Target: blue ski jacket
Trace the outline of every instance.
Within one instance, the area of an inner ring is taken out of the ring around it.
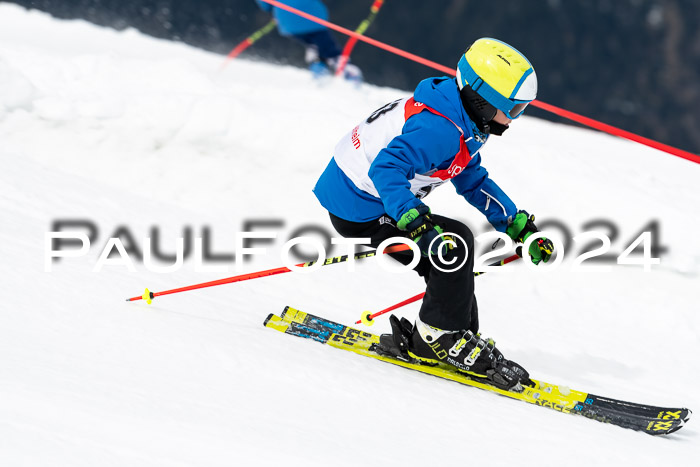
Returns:
[[[295,14],[273,6],[259,0],[255,0],[259,7],[266,12],[271,12],[277,21],[278,27],[280,34],[287,36],[294,35],[301,35],[326,29],[325,26],[303,18]],[[319,0],[278,0],[282,3],[324,20],[328,20],[329,17],[327,7]]]
[[[406,119],[400,134],[396,135],[387,146],[380,150],[369,167],[368,174],[378,196],[358,187],[339,166],[335,158],[331,160],[315,186],[314,193],[322,205],[333,214],[348,221],[364,222],[379,218],[385,214],[396,220],[408,211],[422,203],[420,198],[428,194],[420,191],[414,194],[410,188],[410,180],[421,174],[429,174],[448,169],[465,142],[471,158],[465,168],[450,179],[458,194],[462,196],[473,206],[483,213],[496,230],[504,232],[508,224],[517,211],[516,205],[489,176],[487,171],[481,164],[480,150],[488,136],[480,132],[469,118],[463,107],[455,79],[442,77],[423,80],[417,87],[413,96],[416,102],[422,103],[442,115],[424,111],[413,115]],[[356,145],[363,136],[353,134]]]

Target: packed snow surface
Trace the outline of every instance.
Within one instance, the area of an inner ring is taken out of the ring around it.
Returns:
[[[372,261],[328,266],[310,274],[292,273],[156,298],[152,305],[125,298],[230,276],[237,273],[231,258],[202,266],[222,270],[202,272],[191,254],[182,266],[159,273],[131,254],[133,269],[114,250],[113,263],[99,259],[110,237],[118,236],[130,252],[145,252],[148,237],[159,237],[159,250],[173,255],[178,237],[209,235],[210,249],[221,256],[235,253],[235,237],[254,219],[277,222],[254,230],[277,233],[276,239],[254,245],[268,251],[243,264],[243,273],[280,266],[282,245],[300,226],[317,225],[331,232],[330,222],[310,191],[341,136],[376,108],[407,93],[403,91],[336,81],[316,83],[306,70],[238,59],[219,72],[224,58],[180,44],[152,39],[132,30],[119,32],[76,21],[62,21],[8,4],[0,7],[0,466],[17,466],[444,465],[694,465],[700,455],[697,419],[669,438],[658,438],[528,405],[265,329],[264,317],[288,305],[350,325],[365,310],[376,311],[423,291],[423,282],[413,274],[391,274]],[[650,221],[657,221],[661,263],[645,273],[643,266],[607,264],[609,270],[574,269],[573,262],[589,239],[571,244],[557,270],[533,271],[519,261],[476,279],[481,327],[508,357],[524,365],[536,377],[596,394],[651,404],[700,408],[698,284],[700,269],[699,165],[608,135],[525,117],[483,149],[483,164],[519,207],[535,213],[539,221],[557,220],[576,234],[596,229],[613,238],[610,253],[617,257]],[[57,220],[86,220],[97,229],[88,254],[46,263],[47,236]],[[446,186],[426,198],[433,211],[468,222],[478,234],[489,230],[480,214]],[[420,306],[414,303],[397,312],[413,320]],[[388,332],[386,315],[370,330]]]

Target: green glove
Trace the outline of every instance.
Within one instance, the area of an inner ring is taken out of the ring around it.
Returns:
[[[443,233],[443,229],[439,226],[434,224],[430,214],[430,210],[426,205],[422,204],[416,208],[412,208],[401,216],[397,223],[397,227],[401,230],[408,231],[408,237],[417,244],[423,256],[435,255],[438,254],[439,247],[442,243],[443,256],[454,247],[448,242],[435,241],[430,250],[430,245],[436,237]]]
[[[518,211],[515,217],[506,229],[506,233],[513,241],[524,243],[528,238],[532,234],[539,231],[534,223],[535,216],[529,214],[525,211]],[[554,246],[551,240],[544,238],[538,238],[531,243],[528,251],[533,263],[537,265],[541,262],[548,262],[552,255],[554,250]]]

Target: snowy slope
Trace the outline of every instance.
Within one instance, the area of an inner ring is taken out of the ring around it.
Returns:
[[[134,273],[119,265],[92,271],[110,233],[125,226],[142,249],[152,226],[158,226],[164,251],[172,252],[185,227],[211,228],[215,252],[232,252],[234,235],[248,219],[282,219],[285,223],[267,254],[245,265],[246,272],[280,265],[279,248],[295,228],[306,224],[331,225],[310,191],[339,137],[375,108],[405,94],[400,91],[335,82],[319,87],[304,70],[238,60],[218,74],[221,57],[178,44],[155,40],[131,31],[115,32],[77,21],[58,21],[39,13],[0,3],[0,466],[188,465],[439,465],[459,463],[499,465],[691,465],[700,454],[696,419],[670,439],[661,439],[537,408],[276,333],[262,327],[264,317],[289,305],[349,324],[365,309],[378,310],[420,292],[422,282],[415,276],[386,274],[374,263],[359,264],[354,274],[341,264],[309,275],[288,274],[159,298],[152,304],[123,302],[147,287],[157,291],[235,274],[232,262],[221,272],[197,272],[191,260],[175,272],[160,275],[136,261]],[[496,338],[502,351],[540,377],[594,393],[648,403],[700,407],[698,283],[700,271],[700,246],[692,240],[700,228],[699,166],[607,135],[524,117],[484,149],[484,163],[517,204],[544,219],[559,219],[578,234],[586,222],[603,218],[621,229],[611,251],[619,253],[648,221],[658,219],[666,252],[651,273],[634,266],[615,266],[607,272],[572,271],[570,258],[553,273],[536,273],[516,264],[477,279],[482,331]],[[89,219],[99,227],[99,237],[86,257],[66,259],[44,272],[45,234],[55,219]],[[484,219],[446,186],[426,199],[434,211],[459,218],[484,231]],[[412,320],[419,307],[413,304],[401,312]],[[387,331],[388,321],[380,319],[372,331]]]

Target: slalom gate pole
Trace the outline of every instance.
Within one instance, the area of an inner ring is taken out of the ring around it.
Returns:
[[[279,268],[270,269],[221,279],[159,292],[152,292],[146,287],[144,294],[126,299],[126,301],[132,301],[145,300],[149,305],[155,297],[215,286],[244,281],[290,272],[293,271],[286,267],[277,267]],[[349,255],[342,255],[322,260],[321,266],[324,266],[348,261]],[[384,254],[393,253],[409,250],[409,246],[405,244],[398,244],[384,249]],[[378,250],[370,250],[353,255],[355,259],[361,259],[376,256]],[[311,261],[304,263],[298,263],[295,267],[311,267],[319,261]]]
[[[374,20],[382,6],[385,0],[374,0],[374,1],[370,8],[370,13],[366,19],[362,21],[355,31],[358,34],[363,35]],[[358,40],[354,37],[350,37],[346,43],[341,55],[336,71],[335,76],[340,76],[348,62],[352,51]]]
[[[632,133],[618,128],[540,101],[536,100],[530,103],[534,106],[580,124],[651,147],[672,155],[700,164],[700,155],[664,144]],[[424,58],[387,44],[367,37],[284,4],[276,0],[260,0],[264,2],[295,14],[299,16],[322,25],[346,35],[415,62],[432,68],[449,76],[455,76],[455,69]]]
[[[368,311],[363,312],[361,319],[355,322],[355,324],[364,324],[370,326],[374,323],[374,318],[422,299],[425,295],[425,291],[412,297],[373,314]],[[488,265],[490,266],[502,266],[521,258],[521,254],[516,254],[499,261]],[[485,272],[474,272],[475,277],[487,273]]]
[[[538,100],[530,102],[534,106],[564,118],[612,135],[624,138],[690,161],[696,163],[700,163],[700,156],[678,148],[653,140],[590,118],[546,103]]]
[[[454,75],[456,71],[452,68],[443,66],[438,63],[400,49],[368,37],[362,35],[302,11],[275,0],[260,0],[263,2],[295,14],[299,16],[327,27],[343,34],[364,42],[394,54],[435,69],[444,73]]]
[[[232,49],[220,67],[220,71],[233,59],[237,57],[242,52],[258,40],[276,28],[276,19],[271,19],[268,23],[248,37]]]

